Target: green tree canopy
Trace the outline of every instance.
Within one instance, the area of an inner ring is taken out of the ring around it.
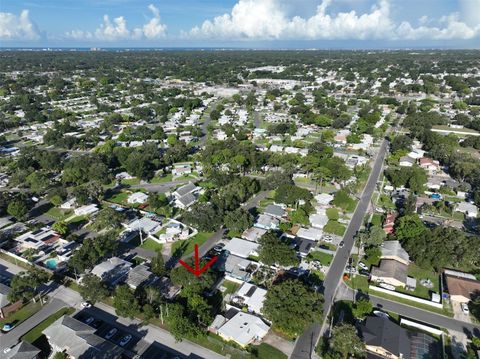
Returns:
[[[261,237],[259,241],[259,258],[261,262],[267,265],[294,266],[299,263],[295,250],[291,248],[286,241],[279,238],[276,234],[272,232],[268,232]]]

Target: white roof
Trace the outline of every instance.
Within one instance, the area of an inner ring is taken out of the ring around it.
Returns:
[[[251,227],[244,231],[242,235],[243,238],[250,241],[257,242],[267,231],[267,230],[260,228],[255,227]]]
[[[225,245],[224,249],[229,251],[231,255],[232,254],[240,257],[247,258],[251,255],[257,255],[257,251],[260,244],[253,242],[234,237]]]
[[[148,199],[148,195],[142,192],[136,192],[129,195],[128,200],[129,203],[143,203]]]
[[[253,315],[241,312],[238,312],[237,314],[218,329],[218,333],[227,338],[230,338],[242,346],[246,346],[256,339],[261,340],[268,332],[269,326],[266,324],[259,318]]]
[[[329,220],[327,216],[323,214],[317,214],[312,214],[309,218],[311,225],[318,228],[322,229],[328,222],[328,220]]]
[[[256,313],[261,313],[263,305],[267,292],[267,290],[258,287],[252,284],[248,283],[244,283],[237,291],[234,295],[244,298],[244,302],[248,307],[248,308]]]
[[[128,226],[129,229],[138,231],[141,230],[146,233],[153,233],[161,224],[158,222],[151,219],[147,217],[142,217],[141,219],[137,219],[129,223]]]
[[[320,240],[323,234],[323,231],[319,229],[314,228],[310,228],[304,229],[306,228],[300,228],[297,233],[297,237],[299,237],[303,238],[317,241]]]
[[[329,194],[324,193],[320,193],[322,194],[319,194],[314,197],[316,201],[320,204],[327,205],[334,199],[334,196]]]

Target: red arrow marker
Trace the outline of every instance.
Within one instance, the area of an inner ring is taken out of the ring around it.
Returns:
[[[210,261],[201,268],[199,268],[199,260],[198,245],[196,244],[195,243],[194,250],[195,268],[193,268],[186,263],[182,260],[180,258],[179,263],[183,266],[187,269],[187,270],[193,274],[198,277],[210,267],[218,258],[218,256],[213,257]]]

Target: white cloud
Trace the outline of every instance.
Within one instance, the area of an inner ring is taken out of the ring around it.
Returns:
[[[315,14],[310,17],[288,16],[281,0],[239,0],[234,6],[230,12],[205,21],[199,26],[193,27],[190,31],[181,33],[184,38],[223,40],[260,40],[283,39],[318,40],[337,40],[341,39],[356,40],[374,39],[405,40],[430,39],[438,40],[461,39],[471,39],[480,36],[480,0],[462,0],[463,11],[461,15],[454,13],[435,21],[425,16],[420,18],[420,26],[414,27],[408,22],[395,23],[391,16],[390,5],[390,0],[380,0],[368,12],[360,14],[355,11],[341,12],[333,14],[328,12],[332,0],[323,0],[317,7]],[[436,26],[426,24],[439,23]]]
[[[66,37],[78,40],[96,40],[109,41],[128,40],[145,38],[151,40],[161,38],[166,36],[167,25],[161,23],[160,14],[159,10],[152,3],[147,7],[152,13],[153,17],[145,24],[141,27],[134,28],[133,30],[128,30],[126,19],[122,16],[114,18],[112,22],[108,15],[104,15],[102,24],[93,32],[79,30],[75,30],[65,33]]]
[[[37,40],[41,37],[37,28],[32,22],[29,17],[29,10],[22,10],[19,16],[12,13],[0,12],[0,39],[9,40]]]

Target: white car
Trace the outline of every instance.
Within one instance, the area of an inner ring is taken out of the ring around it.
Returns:
[[[368,271],[368,269],[369,269],[367,265],[366,266],[363,262],[359,262],[358,265],[360,268]]]
[[[117,328],[112,328],[105,336],[106,339],[110,339],[118,332]]]
[[[129,334],[123,337],[122,338],[119,343],[119,345],[123,347],[124,346],[129,343],[132,338],[132,335]]]
[[[461,309],[464,314],[469,314],[469,309],[467,304],[465,303],[461,303]]]
[[[84,308],[90,308],[92,306],[91,303],[90,303],[87,301],[83,302],[82,301],[81,306]]]
[[[374,310],[373,313],[375,316],[380,317],[385,319],[389,319],[391,317],[388,314],[382,311],[376,310]]]
[[[395,291],[395,286],[394,286],[390,284],[384,283],[380,283],[378,286],[385,289],[393,291]]]

